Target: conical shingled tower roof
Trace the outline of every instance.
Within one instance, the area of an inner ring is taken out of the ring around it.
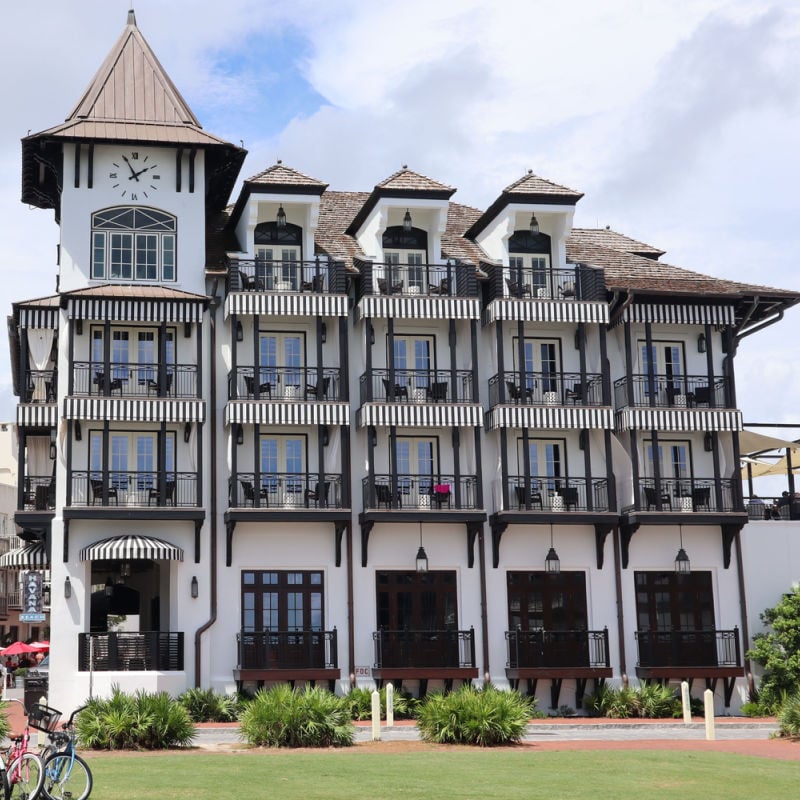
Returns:
[[[121,35],[64,123],[23,139],[23,202],[45,208],[58,208],[60,201],[58,166],[64,141],[90,142],[124,142],[134,144],[183,145],[206,148],[208,181],[207,202],[213,208],[224,207],[247,151],[205,131],[169,77],[136,25],[134,12],[129,10],[126,25]],[[46,166],[44,180],[40,175],[39,164]]]

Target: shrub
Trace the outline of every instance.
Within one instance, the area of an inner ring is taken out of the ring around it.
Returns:
[[[0,710],[6,713],[0,714],[0,739],[4,739],[8,737],[11,731],[11,727],[8,718],[7,712],[9,708],[9,704],[5,702],[0,702]]]
[[[194,722],[231,722],[236,720],[244,704],[243,698],[237,694],[225,695],[217,693],[210,689],[192,688],[183,693],[178,699]]]
[[[765,633],[758,633],[753,636],[753,646],[745,655],[763,667],[764,671],[759,686],[757,702],[768,713],[777,713],[785,696],[793,696],[800,687],[800,586],[794,586],[791,592],[784,594],[779,603],[775,607],[767,609],[760,614],[761,620],[772,629]]]
[[[777,714],[777,719],[779,726],[779,732],[781,736],[790,737],[796,737],[800,736],[800,693],[796,693],[785,700]]]
[[[158,749],[188,746],[194,737],[194,726],[186,710],[178,701],[164,692],[154,693],[138,692],[134,695],[125,694],[115,686],[110,699],[92,699],[77,718],[76,728],[79,741],[82,746],[94,749]]]
[[[350,711],[351,718],[357,720],[370,720],[372,716],[372,690],[365,688],[353,688],[343,699],[347,704]],[[406,719],[413,718],[416,714],[416,710],[420,701],[407,693],[394,692],[394,719]],[[380,713],[382,719],[386,719],[386,688],[382,687],[379,691],[380,699]]]
[[[240,727],[242,738],[251,744],[274,747],[340,747],[352,745],[355,733],[348,706],[344,699],[320,688],[293,689],[283,683],[268,690],[258,690],[252,702],[241,712]]]
[[[619,689],[614,689],[604,684],[600,685],[595,693],[585,699],[584,706],[590,715],[611,718],[673,718],[682,716],[682,703],[679,695],[667,686],[654,683],[643,683],[639,688],[623,687]],[[700,709],[700,701],[692,699],[692,713],[696,714]]]
[[[434,693],[425,698],[418,709],[417,722],[421,737],[425,740],[440,743],[488,746],[506,745],[519,742],[525,733],[527,724],[535,710],[535,699],[524,697],[516,691],[502,691],[490,686],[480,689],[465,684],[459,690],[446,694]]]

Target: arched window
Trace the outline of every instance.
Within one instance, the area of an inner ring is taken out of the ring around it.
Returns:
[[[98,280],[169,282],[176,280],[176,218],[159,210],[137,207],[122,207],[96,212],[92,218],[92,255],[91,278]]]

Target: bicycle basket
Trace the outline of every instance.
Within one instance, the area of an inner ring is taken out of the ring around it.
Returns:
[[[28,722],[29,726],[45,732],[52,732],[56,730],[59,721],[61,717],[61,712],[45,705],[37,704],[33,704],[28,714]]]

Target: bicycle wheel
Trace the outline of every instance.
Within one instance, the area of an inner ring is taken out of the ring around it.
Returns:
[[[7,776],[10,790],[9,797],[13,800],[35,800],[41,790],[44,778],[43,765],[38,755],[32,752],[26,752],[12,762],[8,769]]]
[[[6,768],[4,764],[0,764],[0,790],[2,793],[2,797],[6,800],[10,800],[10,786],[8,782]]]
[[[90,795],[93,784],[92,774],[87,763],[78,755],[72,756],[68,753],[61,752],[50,756],[44,764],[44,779],[43,793],[50,800],[86,800]]]

